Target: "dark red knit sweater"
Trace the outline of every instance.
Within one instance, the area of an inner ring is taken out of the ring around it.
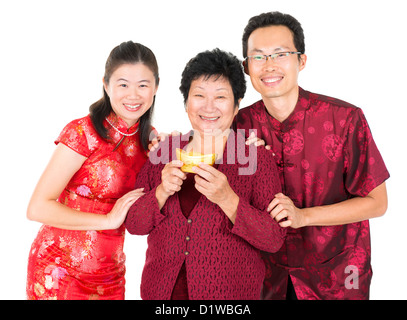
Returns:
[[[265,210],[276,193],[281,192],[277,168],[271,152],[262,147],[253,147],[249,154],[249,147],[241,143],[234,144],[239,139],[229,139],[223,156],[223,163],[219,164],[218,170],[227,176],[230,186],[240,198],[234,225],[217,205],[211,202],[205,196],[201,196],[187,219],[181,211],[178,193],[170,197],[160,212],[155,195],[155,189],[161,182],[161,172],[165,163],[152,164],[159,157],[171,161],[177,147],[184,147],[189,140],[183,136],[166,139],[149,159],[141,170],[137,179],[136,188],[144,187],[145,194],[130,208],[125,224],[128,231],[132,234],[144,235],[148,233],[148,246],[141,284],[141,299],[170,299],[178,274],[184,262],[186,267],[189,299],[260,299],[262,285],[265,274],[265,267],[259,251],[277,252],[285,240],[286,229],[280,227]],[[242,160],[242,151],[244,156],[252,155],[248,165],[258,166],[253,175],[239,175],[239,169],[247,165],[237,163]],[[234,164],[227,164],[230,154],[234,155]]]

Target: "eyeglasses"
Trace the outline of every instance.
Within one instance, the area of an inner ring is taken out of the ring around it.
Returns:
[[[263,64],[270,58],[275,62],[277,63],[286,61],[289,55],[290,56],[292,54],[303,54],[300,52],[279,52],[277,53],[276,53],[268,55],[255,55],[249,56],[245,59],[249,59],[253,62],[257,64]]]

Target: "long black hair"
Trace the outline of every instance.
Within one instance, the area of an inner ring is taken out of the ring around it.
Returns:
[[[124,64],[129,64],[142,63],[150,69],[154,75],[156,84],[158,87],[159,81],[158,65],[154,53],[147,47],[141,44],[129,41],[127,42],[123,42],[112,50],[106,62],[104,77],[104,83],[108,84],[111,76],[117,68]],[[90,117],[93,125],[100,136],[105,139],[109,139],[106,127],[103,124],[104,120],[113,110],[110,101],[110,99],[103,87],[103,97],[99,100],[91,105],[89,109],[90,113]],[[140,136],[140,140],[144,150],[148,150],[149,139],[150,133],[152,129],[151,122],[155,101],[155,95],[152,105],[140,118],[139,128]]]

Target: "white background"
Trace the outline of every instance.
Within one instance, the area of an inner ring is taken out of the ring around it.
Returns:
[[[406,160],[406,69],[407,59],[405,5],[402,0],[370,1],[359,0],[325,1],[321,0],[247,1],[234,0],[130,1],[75,1],[14,0],[0,2],[0,106],[1,110],[0,141],[1,154],[0,227],[0,299],[24,299],[28,251],[41,224],[26,220],[26,209],[30,196],[55,147],[53,142],[68,121],[87,115],[89,105],[101,97],[104,64],[111,49],[122,42],[130,40],[144,44],[155,52],[159,64],[161,81],[156,103],[154,125],[159,131],[168,132],[176,129],[185,133],[189,128],[179,88],[181,73],[187,61],[201,51],[217,47],[235,54],[241,59],[241,36],[249,18],[263,12],[278,10],[293,15],[302,23],[306,40],[307,66],[300,76],[300,85],[305,89],[345,100],[362,108],[391,175],[388,181],[389,206],[386,216],[371,220],[373,278],[371,288],[371,299],[406,299],[406,233],[405,184],[407,177],[403,165]],[[126,299],[139,299],[139,285],[145,256],[146,238],[127,234],[125,249],[127,256]],[[240,106],[246,106],[258,100],[260,96],[252,88],[248,78],[248,93]]]

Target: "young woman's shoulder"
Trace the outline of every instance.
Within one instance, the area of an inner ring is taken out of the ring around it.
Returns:
[[[72,149],[85,157],[89,157],[92,152],[96,150],[100,142],[100,137],[97,133],[93,126],[92,122],[89,115],[73,120],[66,125],[58,137],[55,141],[55,144],[63,143]]]

